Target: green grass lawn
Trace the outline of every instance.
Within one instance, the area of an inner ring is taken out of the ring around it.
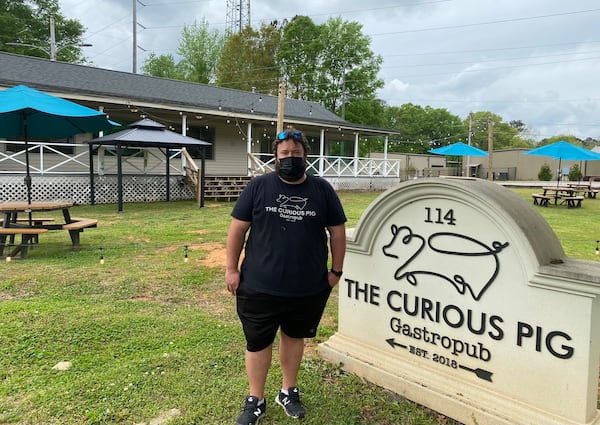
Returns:
[[[224,244],[233,202],[208,202],[202,210],[189,200],[167,203],[125,204],[123,214],[117,214],[115,205],[74,206],[72,215],[99,219],[99,228],[86,230],[81,236],[82,251],[72,252],[67,232],[51,232],[40,236],[40,244],[31,250],[28,260],[0,264],[0,424],[156,424],[233,424],[247,391],[244,367],[244,341],[234,310],[234,299],[224,290],[223,275]],[[309,414],[302,424],[375,424],[386,425],[453,424],[450,420],[345,372],[319,359],[315,346],[335,333],[337,321],[337,291],[333,292],[317,338],[308,345],[299,380]],[[600,200],[585,200],[580,210],[553,206],[535,209],[551,223],[569,257],[599,261],[594,252],[599,233]],[[293,423],[272,400],[280,386],[281,372],[275,360],[267,384],[269,412],[260,425]],[[379,193],[339,193],[349,219],[348,227],[355,226],[361,214]],[[64,372],[52,368],[60,361],[72,362],[72,367]],[[530,202],[532,189],[514,190]],[[188,247],[189,262],[184,262],[184,246]],[[100,264],[101,252],[106,262]]]

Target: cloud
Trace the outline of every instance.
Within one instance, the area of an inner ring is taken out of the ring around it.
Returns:
[[[600,139],[600,87],[597,83],[596,69],[600,69],[600,37],[597,30],[600,8],[596,0],[580,0],[566,3],[561,0],[520,0],[370,0],[331,0],[325,3],[320,0],[251,0],[251,22],[254,27],[273,20],[291,19],[296,14],[308,15],[318,24],[334,16],[361,23],[364,34],[370,37],[372,50],[384,59],[380,74],[386,85],[377,94],[390,105],[397,106],[407,102],[446,109],[464,119],[469,112],[487,110],[499,115],[506,121],[520,120],[542,137],[570,132],[581,138],[592,137]],[[132,72],[133,61],[133,9],[131,1],[119,0],[58,0],[64,16],[79,20],[87,29],[85,41],[94,45],[84,51],[96,67]],[[137,71],[149,53],[176,55],[182,27],[206,18],[213,29],[225,30],[226,2],[214,0],[146,0],[137,3]]]

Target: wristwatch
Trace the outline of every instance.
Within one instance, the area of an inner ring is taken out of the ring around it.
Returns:
[[[339,271],[335,270],[333,269],[334,268],[330,269],[330,272],[339,278],[343,275],[343,271]]]

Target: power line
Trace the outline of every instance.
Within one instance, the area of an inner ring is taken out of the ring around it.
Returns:
[[[585,52],[574,52],[551,54],[545,55],[523,56],[519,57],[497,58],[473,61],[451,62],[434,63],[402,65],[385,66],[385,68],[403,68],[426,67],[433,67],[438,66],[445,67],[451,65],[461,65],[477,63],[477,64],[495,62],[541,59],[566,56],[589,54],[595,54],[600,53],[600,51],[587,51]],[[581,58],[575,60],[595,59],[598,57],[593,57],[591,58]],[[535,63],[531,64],[523,64],[522,66],[536,65]],[[574,59],[571,59],[564,62],[570,62]]]
[[[486,53],[494,51],[519,50],[530,49],[534,49],[554,47],[578,45],[600,43],[600,40],[587,40],[583,41],[577,41],[561,43],[547,44],[525,46],[488,48],[484,49],[475,49],[447,51],[419,52],[395,54],[385,54],[384,57],[393,57],[430,56],[451,55],[455,54],[472,53]]]
[[[551,14],[526,17],[514,18],[489,21],[474,23],[455,25],[414,29],[382,33],[371,34],[371,36],[379,36],[399,34],[433,31],[464,28],[505,23],[526,21],[529,20],[544,19],[561,16],[588,13],[599,12],[600,8],[596,9],[591,9],[579,11],[566,12]]]

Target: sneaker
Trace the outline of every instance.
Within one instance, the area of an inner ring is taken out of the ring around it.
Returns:
[[[300,401],[299,389],[296,387],[290,387],[288,391],[289,395],[287,395],[280,391],[275,400],[276,403],[283,407],[287,415],[293,418],[304,418],[305,414],[305,410],[303,406]]]
[[[260,420],[266,413],[266,399],[262,404],[258,405],[259,400],[255,397],[251,396],[248,396],[245,401],[245,405],[241,414],[237,420],[236,425],[258,425]]]

